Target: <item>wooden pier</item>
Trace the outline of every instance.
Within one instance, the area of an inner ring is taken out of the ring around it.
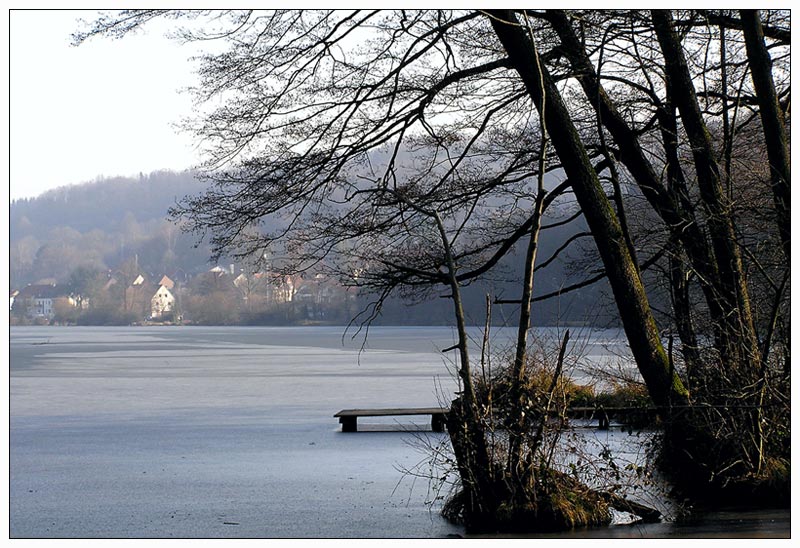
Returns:
[[[376,409],[345,409],[338,412],[333,416],[339,418],[339,421],[342,425],[342,432],[357,432],[357,421],[358,417],[373,417],[396,416],[419,415],[431,415],[431,427],[434,432],[444,432],[446,416],[449,412],[449,408],[437,407],[431,407],[427,408],[398,408]]]
[[[443,432],[445,428],[446,417],[451,409],[444,407],[426,407],[424,408],[384,408],[362,409],[345,409],[338,412],[334,415],[342,425],[342,432],[358,432],[357,421],[359,417],[376,417],[426,415],[431,415],[431,429],[435,432]],[[602,430],[608,429],[613,418],[629,425],[637,419],[647,422],[653,420],[657,414],[656,408],[628,407],[620,407],[586,406],[584,407],[571,407],[566,410],[566,417],[572,419],[582,419],[592,421],[597,421],[597,427]]]

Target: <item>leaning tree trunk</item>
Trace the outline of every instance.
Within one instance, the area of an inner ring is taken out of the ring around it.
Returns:
[[[722,329],[730,313],[720,290],[720,277],[714,250],[707,244],[707,240],[696,217],[695,208],[689,197],[678,156],[678,128],[669,88],[667,92],[667,102],[656,105],[667,167],[668,187],[664,187],[659,174],[648,158],[640,142],[640,137],[628,123],[604,88],[588,54],[572,26],[568,15],[562,10],[548,10],[545,18],[549,21],[561,40],[560,48],[571,63],[576,79],[595,110],[600,121],[615,141],[622,163],[636,182],[643,195],[668,228],[672,237],[680,242],[694,270],[699,274],[698,279],[705,298],[715,331],[717,346],[725,349],[731,346],[727,340],[731,333]],[[686,339],[685,344],[692,342]]]
[[[690,410],[691,422],[686,420],[669,434],[676,446],[685,448],[687,437],[699,457],[689,457],[694,461],[693,473],[699,473],[699,480],[706,476],[709,484],[724,488],[726,481],[717,478],[727,476],[735,480],[761,475],[764,458],[764,434],[763,423],[764,388],[762,359],[755,327],[741,254],[728,199],[723,189],[713,144],[701,112],[683,48],[673,25],[671,13],[667,10],[652,10],[653,25],[665,63],[665,76],[690,143],[702,204],[705,209],[709,234],[717,260],[720,277],[720,291],[728,309],[722,328],[727,334],[727,347],[720,348],[723,370],[717,373],[727,377],[728,386],[705,396],[710,409],[720,405],[724,410],[727,435],[719,425],[717,416],[709,416],[699,405]]]
[[[667,354],[662,344],[637,267],[631,258],[622,230],[558,90],[547,68],[537,60],[534,44],[511,10],[491,10],[490,15],[493,29],[508,55],[511,65],[520,75],[528,93],[537,107],[544,105],[544,116],[553,146],[562,162],[583,213],[592,232],[606,271],[632,352],[652,398],[659,407],[667,409],[673,405],[685,403],[688,395],[679,377],[671,370]]]
[[[778,226],[787,262],[790,258],[790,159],[783,113],[778,100],[771,71],[772,61],[764,41],[764,34],[758,10],[741,10],[741,15],[748,60],[758,102],[769,162],[774,200]]]
[[[700,195],[705,211],[710,237],[716,258],[720,281],[719,289],[726,306],[726,313],[723,319],[726,347],[720,349],[727,369],[751,378],[753,372],[759,371],[760,356],[741,255],[735,232],[728,201],[724,192],[710,134],[704,122],[682,46],[672,24],[672,16],[668,10],[653,10],[652,15],[654,28],[665,62],[665,76],[690,142]]]

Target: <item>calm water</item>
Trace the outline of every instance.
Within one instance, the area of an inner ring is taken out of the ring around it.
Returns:
[[[408,537],[425,538],[464,534],[439,516],[426,481],[402,472],[427,463],[420,443],[446,443],[446,434],[417,432],[407,416],[400,424],[378,418],[360,434],[342,434],[333,413],[343,408],[425,406],[448,402],[456,387],[450,362],[438,350],[453,344],[452,328],[371,328],[367,342],[342,338],[343,328],[204,328],[200,327],[72,328],[11,328],[10,336],[10,533],[12,537],[202,537]],[[789,512],[717,513],[686,527],[667,522],[644,527],[621,526],[564,534],[559,537],[789,536]],[[584,331],[589,342],[575,349],[599,367],[613,367],[626,352],[617,331]],[[513,332],[500,330],[494,334],[494,349],[502,348]],[[620,443],[638,443],[622,433],[602,433]],[[558,338],[557,330],[543,330],[543,337]]]

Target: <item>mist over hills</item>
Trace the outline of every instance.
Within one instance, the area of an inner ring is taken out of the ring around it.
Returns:
[[[156,278],[178,272],[190,278],[211,269],[209,247],[192,235],[183,233],[167,216],[167,210],[183,197],[202,192],[207,184],[196,179],[192,172],[161,171],[133,178],[117,177],[54,189],[38,197],[13,201],[10,206],[10,290],[19,289],[29,284],[42,283],[69,284],[76,270],[113,271],[134,257],[143,274]],[[534,305],[534,324],[586,323],[604,325],[614,321],[613,307],[602,306],[610,302],[606,284],[602,282]],[[521,292],[517,282],[524,260],[521,253],[511,253],[488,278],[465,287],[464,298],[467,316],[474,324],[482,324],[485,317],[485,297],[487,293],[497,298],[518,299]],[[428,299],[413,305],[394,299],[386,304],[377,323],[392,324],[450,324],[452,315],[450,301],[441,298],[434,292]],[[569,246],[568,253],[537,273],[535,295],[553,292],[588,276],[581,271],[593,266],[574,268],[574,261],[584,256],[580,241]],[[546,260],[573,235],[585,229],[582,218],[546,231],[540,240],[539,262]],[[516,305],[494,306],[493,319],[494,324],[514,323]],[[221,263],[229,269],[229,260]]]

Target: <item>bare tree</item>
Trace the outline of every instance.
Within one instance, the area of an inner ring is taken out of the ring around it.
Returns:
[[[199,115],[185,126],[208,145],[205,174],[214,184],[206,194],[186,198],[172,213],[200,235],[209,236],[215,255],[277,256],[285,274],[320,269],[377,295],[365,318],[374,318],[390,294],[427,296],[447,289],[459,329],[460,378],[465,392],[454,403],[450,431],[474,515],[493,515],[509,493],[524,493],[532,478],[519,468],[538,438],[523,437],[526,421],[511,426],[510,483],[488,455],[466,347],[460,287],[492,272],[509,251],[527,244],[515,374],[523,379],[531,304],[544,297],[532,294],[542,211],[560,195],[571,192],[589,226],[603,269],[574,288],[607,278],[633,354],[650,395],[672,428],[673,440],[698,476],[723,488],[730,478],[757,477],[786,463],[782,442],[769,444],[768,428],[779,432],[783,407],[765,423],[765,411],[786,396],[771,380],[775,373],[774,339],[788,321],[788,263],[766,260],[761,247],[749,245],[753,216],[737,202],[738,175],[749,148],[741,140],[760,113],[775,199],[764,211],[788,252],[788,164],[783,160],[781,100],[789,100],[787,13],[767,11],[760,31],[751,14],[702,10],[680,12],[524,10],[462,11],[205,11],[129,10],[101,18],[75,37],[78,42],[95,35],[123,36],[158,16],[184,20],[175,35],[186,41],[224,40],[227,50],[201,55],[197,93]],[[680,368],[664,345],[642,274],[654,265],[668,275],[671,309],[667,315],[682,341],[686,366]],[[629,214],[634,199],[646,209],[655,226],[638,232]],[[771,299],[763,312],[750,297],[763,281]],[[512,411],[519,417],[523,408],[518,382]],[[706,316],[710,330],[700,333],[697,327]],[[725,429],[716,428],[717,415],[724,415]],[[720,442],[724,448],[716,453],[704,450]],[[641,248],[656,241],[658,250]],[[557,182],[545,185],[545,173]]]

